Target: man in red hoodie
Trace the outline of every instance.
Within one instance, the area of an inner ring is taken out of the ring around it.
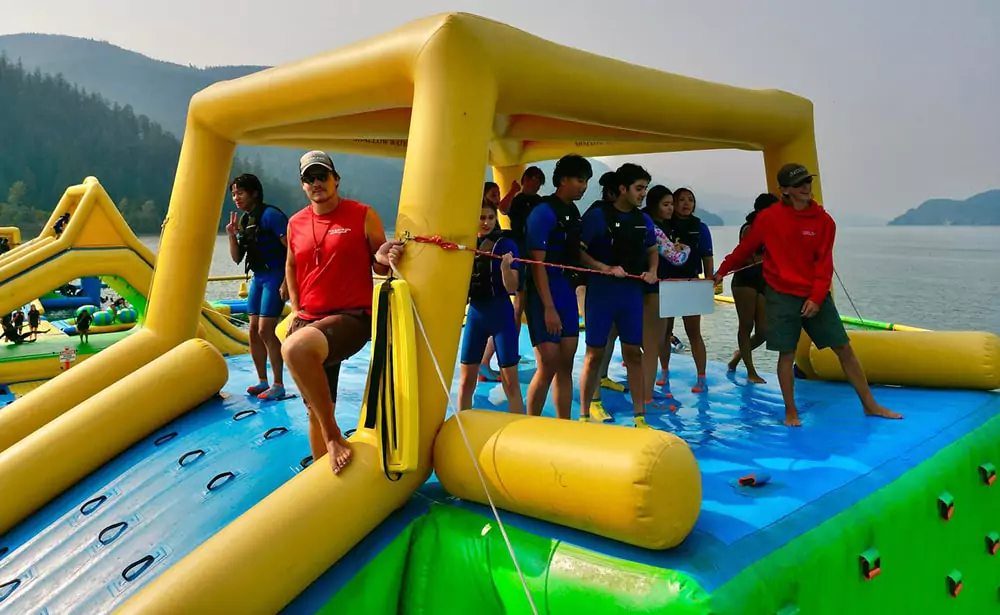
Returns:
[[[836,229],[834,220],[812,197],[812,174],[801,164],[792,163],[783,166],[776,176],[783,196],[781,202],[761,212],[747,235],[724,261],[715,275],[716,283],[748,261],[755,251],[764,246],[763,272],[766,284],[767,349],[779,352],[777,372],[786,410],[785,425],[801,426],[794,398],[794,356],[800,333],[803,328],[818,348],[830,347],[837,354],[846,377],[856,390],[866,415],[897,419],[903,416],[876,404],[862,367],[853,350],[830,293],[833,273],[833,251]]]

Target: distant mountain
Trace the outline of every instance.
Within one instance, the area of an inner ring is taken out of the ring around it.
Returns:
[[[1000,226],[1000,188],[981,193],[964,200],[942,199],[933,199],[926,201],[918,207],[910,210],[889,222],[889,225],[900,226],[908,225],[933,226]]]
[[[233,66],[200,68],[156,60],[105,42],[60,35],[40,34],[0,35],[0,51],[13,61],[20,61],[26,70],[62,76],[67,81],[121,106],[130,105],[136,114],[144,114],[182,139],[190,97],[217,81],[234,79],[268,68],[264,66]],[[373,205],[388,223],[395,219],[402,177],[403,160],[336,153],[335,162],[343,179],[342,187],[345,194]],[[299,150],[268,147],[240,147],[237,152],[247,163],[284,182],[295,183]],[[710,226],[724,225],[723,219],[709,213],[717,207],[708,195],[699,195],[698,215]],[[597,180],[608,168],[603,162],[592,160],[595,176],[581,204],[588,206],[601,195]],[[276,203],[290,213],[300,207],[300,202]],[[550,180],[554,161],[539,164]],[[734,197],[722,197],[725,202],[743,201]],[[233,168],[235,174],[247,170]]]

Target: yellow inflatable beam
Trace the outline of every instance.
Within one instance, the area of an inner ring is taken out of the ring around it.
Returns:
[[[0,454],[0,492],[7,494],[0,502],[0,534],[7,532],[17,523],[142,438],[219,392],[228,379],[228,367],[223,357],[211,344],[203,340],[190,340],[140,368],[130,377],[103,390]]]
[[[33,245],[23,244],[12,258],[0,258],[0,311],[14,309],[71,279],[97,274],[118,276],[144,295],[151,286],[156,259],[153,253],[133,233],[96,178],[88,177],[83,184],[68,188],[49,221],[53,224],[62,212],[71,212],[71,218],[62,235],[57,240],[48,225]],[[53,419],[151,361],[188,337],[178,337],[176,328],[167,323],[158,328],[150,326],[147,318],[144,330],[137,331],[124,340],[63,372],[58,357],[46,356],[5,363],[0,367],[4,382],[20,382],[49,378],[53,379],[4,409],[0,416],[0,451],[4,450]],[[198,301],[197,328],[191,332],[206,339],[227,355],[247,352],[247,333],[216,313],[204,299],[204,290],[198,295],[192,294],[191,298]]]
[[[483,167],[488,163],[513,175],[521,165],[575,151],[589,156],[729,147],[763,151],[770,181],[782,164],[794,160],[817,169],[811,102],[783,92],[740,89],[639,67],[560,46],[499,23],[468,14],[446,14],[425,18],[373,39],[208,88],[192,98],[177,175],[152,288],[147,326],[170,344],[194,335],[235,143],[258,144],[406,157],[396,231],[442,236],[468,245],[476,236]],[[118,610],[122,613],[229,612],[277,612],[406,499],[430,473],[432,444],[443,420],[447,388],[455,361],[466,297],[465,286],[453,283],[470,275],[472,254],[410,243],[401,267],[426,328],[429,344],[419,339],[416,358],[420,410],[418,470],[391,484],[382,475],[370,433],[363,430],[354,438],[355,460],[342,475],[334,477],[323,459],[290,481],[139,591]],[[430,353],[442,366],[445,383],[439,382]],[[101,362],[104,352],[87,364]]]
[[[701,508],[701,477],[697,463],[686,441],[666,432],[485,411],[463,411],[460,417],[495,504],[500,508],[651,549],[668,549],[681,543],[693,529]],[[437,438],[434,457],[436,474],[443,486],[454,496],[484,504],[488,502],[458,425],[458,417],[448,419]]]
[[[870,383],[932,388],[991,390],[1000,389],[1000,338],[993,333],[969,332],[849,331],[851,344],[859,358]],[[811,345],[809,353],[810,363],[819,380],[847,381],[838,359],[831,349],[820,350]]]

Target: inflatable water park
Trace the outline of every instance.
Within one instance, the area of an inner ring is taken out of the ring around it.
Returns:
[[[72,214],[60,235],[51,228],[0,256],[0,310],[15,310],[74,280],[98,278],[135,307],[135,325],[96,336],[72,358],[62,353],[66,338],[18,345],[0,358],[0,590],[0,613],[654,613],[658,614],[987,613],[1000,607],[1000,394],[1000,338],[987,332],[904,330],[888,324],[850,331],[851,341],[882,404],[906,414],[902,422],[866,419],[831,350],[818,350],[803,335],[796,358],[801,429],[783,427],[778,383],[751,386],[720,364],[709,364],[707,392],[674,391],[678,411],[648,418],[651,429],[634,429],[627,396],[604,392],[614,423],[587,423],[509,413],[499,383],[479,382],[473,409],[455,413],[456,363],[473,254],[411,241],[394,275],[377,283],[372,342],[342,367],[338,422],[349,427],[354,461],[339,475],[309,457],[307,414],[292,384],[285,400],[265,402],[244,393],[256,380],[245,331],[204,299],[236,144],[255,144],[404,158],[405,164],[396,236],[437,237],[474,246],[485,165],[503,186],[520,177],[526,164],[574,153],[590,156],[733,149],[762,152],[768,181],[789,160],[819,169],[811,101],[783,91],[745,89],[674,75],[575,50],[472,14],[431,16],[356,44],[210,87],[193,96],[171,201],[156,256],[131,233],[96,177],[68,188],[49,221]],[[691,359],[681,354],[671,365],[673,379],[695,381]],[[523,387],[533,375],[530,362],[519,369]],[[532,355],[525,332],[521,354]],[[617,359],[610,376],[624,376]]]

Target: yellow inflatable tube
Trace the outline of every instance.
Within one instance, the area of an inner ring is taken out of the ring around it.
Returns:
[[[693,528],[701,507],[701,478],[698,465],[687,443],[665,432],[484,411],[463,411],[460,419],[487,481],[495,504],[500,508],[651,549],[667,549],[680,544]],[[444,425],[435,443],[435,471],[442,485],[454,496],[485,504],[487,500],[458,425],[458,418],[453,416]]]
[[[0,454],[0,493],[8,494],[0,501],[0,534],[5,533],[24,518],[139,440],[217,393],[227,382],[229,368],[220,353],[210,344],[202,340],[189,340],[136,371],[132,376],[105,389]],[[136,400],[142,400],[141,411],[137,411]]]
[[[851,344],[859,358],[870,383],[932,388],[994,390],[1000,388],[1000,338],[992,333],[968,332],[849,331]],[[819,350],[813,345],[809,351],[809,362],[820,380],[839,381],[846,380],[836,355],[829,349]]]

